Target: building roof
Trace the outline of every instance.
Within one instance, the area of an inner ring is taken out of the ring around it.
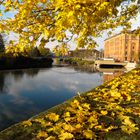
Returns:
[[[119,33],[117,34],[116,34],[112,36],[111,36],[108,38],[103,41],[106,41],[110,39],[119,35],[123,33]]]
[[[93,49],[80,48],[76,50],[69,50],[69,52],[80,51],[84,51],[88,50],[92,51],[101,52],[98,50],[93,48]]]
[[[132,34],[136,31],[134,29],[133,31],[129,31],[126,33],[121,32],[112,36],[111,36],[108,38],[103,41],[107,41],[108,40],[121,34]]]

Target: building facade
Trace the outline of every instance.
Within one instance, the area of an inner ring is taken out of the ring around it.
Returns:
[[[111,37],[105,40],[104,57],[107,58],[113,58],[117,61],[121,61],[121,62],[125,61],[132,62],[139,62],[140,58],[140,36],[135,36],[132,32],[128,34],[121,33]]]

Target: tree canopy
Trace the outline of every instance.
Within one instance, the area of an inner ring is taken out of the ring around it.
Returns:
[[[18,44],[14,45],[15,47],[19,47],[20,51],[24,51],[24,48],[32,47],[36,46],[36,42],[42,37],[40,45],[44,46],[48,42],[56,40],[61,43],[65,44],[74,38],[78,48],[79,47],[83,47],[87,46],[90,48],[95,47],[96,43],[95,42],[95,38],[101,36],[105,30],[109,34],[111,30],[116,28],[116,27],[120,26],[124,27],[124,30],[130,28],[131,24],[130,20],[136,17],[140,10],[140,0],[0,0],[1,8],[0,32],[11,31],[19,34],[19,40]],[[14,18],[10,18],[6,19],[3,18],[5,12],[15,12]],[[137,32],[138,34],[140,30],[138,28]]]

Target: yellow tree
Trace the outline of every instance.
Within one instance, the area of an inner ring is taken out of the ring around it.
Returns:
[[[66,44],[62,43],[61,46],[58,45],[53,48],[53,52],[54,52],[56,56],[62,56],[60,57],[64,56],[68,55],[68,53],[69,49]]]
[[[95,42],[94,38],[101,36],[104,31],[110,32],[110,29],[114,29],[119,26],[123,26],[125,30],[126,29],[130,28],[130,19],[134,18],[138,13],[140,9],[140,0],[1,0],[2,13],[4,17],[4,12],[10,12],[14,11],[15,13],[14,18],[5,19],[1,17],[0,26],[0,32],[11,31],[19,34],[19,43],[17,44],[20,48],[29,47],[34,47],[40,36],[44,37],[42,38],[44,46],[48,42],[56,40],[65,44],[69,41],[75,36],[75,40],[77,44],[77,47],[84,47],[89,45],[94,47]],[[139,33],[139,30],[136,31]],[[23,50],[25,49],[20,49]]]

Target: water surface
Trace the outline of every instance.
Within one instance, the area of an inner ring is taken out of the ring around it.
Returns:
[[[71,98],[76,95],[77,95],[77,92],[84,92],[99,85],[103,83],[103,77],[102,73],[99,72],[89,73],[76,70],[74,68],[68,67],[52,67],[54,68],[40,69],[28,69],[24,70],[6,71],[0,72],[0,109],[1,107],[0,116],[0,130],[2,130],[10,126],[11,125],[31,117],[54,106],[59,104]]]

